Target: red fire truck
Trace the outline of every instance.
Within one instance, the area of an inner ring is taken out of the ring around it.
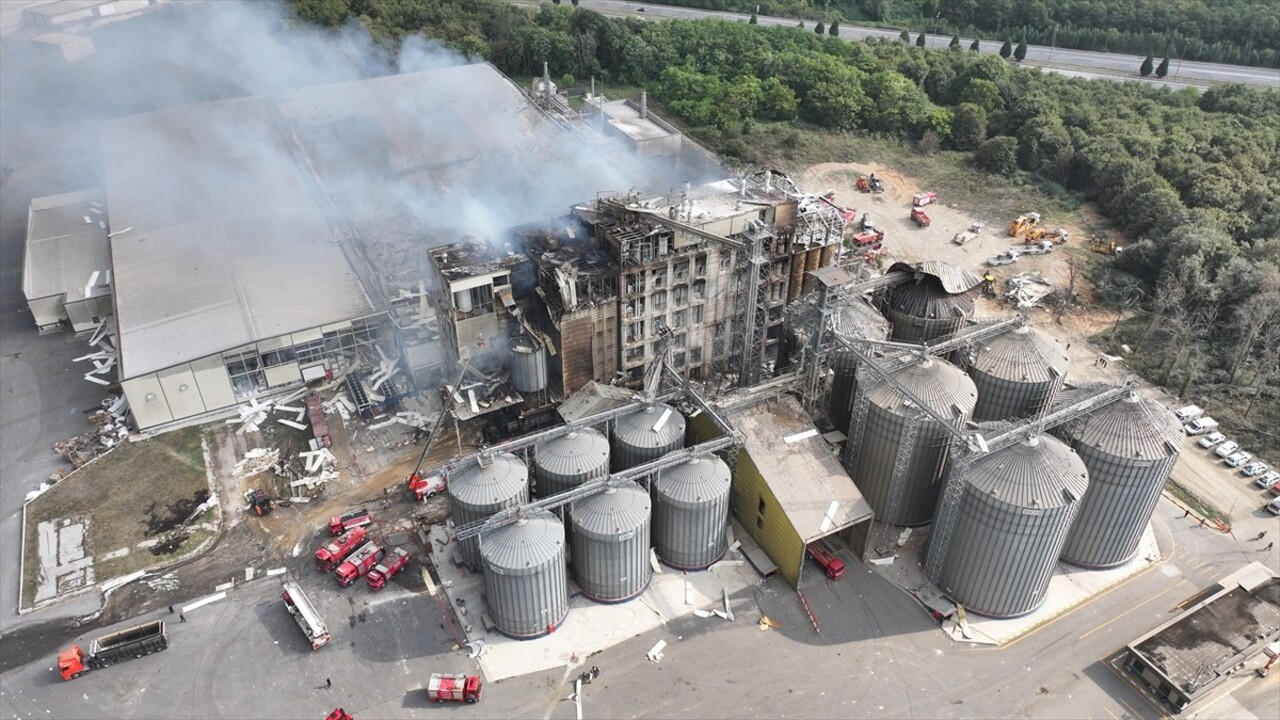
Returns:
[[[379,563],[369,571],[366,580],[370,588],[375,591],[382,589],[390,579],[405,567],[410,557],[409,552],[397,546],[391,550],[385,560]]]
[[[436,673],[431,676],[428,687],[428,698],[440,703],[449,702],[458,702],[475,703],[480,700],[482,691],[482,683],[480,677],[457,674],[442,674]]]
[[[347,587],[370,571],[385,556],[385,551],[375,543],[367,542],[353,553],[337,567],[336,577],[341,587]]]
[[[339,565],[351,552],[362,544],[366,538],[366,529],[362,526],[357,526],[343,534],[327,545],[317,550],[315,554],[317,569],[322,572],[329,572]]]
[[[367,526],[372,522],[372,516],[366,509],[362,509],[353,510],[331,518],[329,522],[329,531],[331,535],[336,536],[353,528]]]
[[[807,545],[807,552],[824,570],[828,578],[835,580],[840,579],[845,572],[845,565],[825,544],[816,541]]]

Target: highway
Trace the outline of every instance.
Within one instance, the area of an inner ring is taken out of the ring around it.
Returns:
[[[1022,64],[1074,77],[1116,80],[1130,80],[1173,89],[1193,87],[1203,90],[1220,83],[1235,83],[1280,89],[1280,70],[1190,61],[1172,60],[1169,75],[1162,80],[1154,77],[1142,78],[1137,72],[1145,57],[1131,55],[1067,49],[1031,45]],[[580,6],[609,16],[651,19],[698,19],[707,17],[743,21],[750,18],[746,14],[661,5],[620,0],[580,0]],[[840,25],[840,37],[847,41],[862,40],[871,37],[898,39],[900,31]],[[797,19],[758,16],[758,24],[766,26],[795,26]],[[926,47],[945,48],[950,44],[951,36],[926,35]],[[982,41],[979,46],[984,53],[997,53],[1003,43],[999,41]],[[517,0],[517,4],[537,4],[548,0]],[[973,39],[962,37],[963,47],[967,50]],[[805,21],[806,27],[813,28],[813,22]],[[913,43],[917,34],[912,32]]]

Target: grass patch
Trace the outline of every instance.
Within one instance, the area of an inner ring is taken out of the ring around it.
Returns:
[[[24,541],[23,605],[28,606],[35,596],[39,564],[37,529],[41,522],[51,522],[59,518],[79,518],[88,522],[85,539],[86,553],[96,558],[128,546],[131,550],[127,556],[95,562],[95,577],[100,580],[166,562],[199,545],[184,541],[174,553],[156,555],[135,545],[145,540],[162,535],[186,520],[197,505],[207,499],[209,490],[201,443],[202,428],[187,428],[138,442],[127,442],[61,482],[28,505],[26,534]],[[208,531],[193,531],[192,537]]]
[[[1185,506],[1190,508],[1194,512],[1205,518],[1222,518],[1223,516],[1220,510],[1202,500],[1197,496],[1170,479],[1166,487]]]

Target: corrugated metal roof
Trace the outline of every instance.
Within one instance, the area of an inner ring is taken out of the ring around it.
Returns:
[[[109,227],[115,235],[111,245],[122,379],[134,377],[265,339],[373,314],[376,310],[344,254],[293,157],[290,145],[263,98],[241,98],[174,108],[103,122],[101,132]]]
[[[658,447],[667,445],[683,438],[686,424],[684,416],[678,411],[665,403],[653,403],[636,412],[625,415],[617,419],[613,435],[619,440],[634,447]],[[654,427],[667,409],[672,412],[662,427],[655,431]]]
[[[841,303],[831,317],[831,328],[842,336],[884,340],[889,337],[890,323],[881,313],[861,298],[850,298],[847,302]]]
[[[964,293],[976,287],[982,282],[980,277],[965,269],[943,262],[935,260],[925,260],[918,264],[917,271],[932,275],[938,278],[946,292],[953,294]]]
[[[1087,471],[1083,461],[1063,442],[1049,435],[1041,435],[975,460],[967,477],[968,483],[975,490],[997,498],[1010,505],[1030,509],[1044,509],[1068,506],[1082,499],[1088,486]]]
[[[554,561],[563,554],[565,541],[564,526],[550,511],[540,511],[522,518],[516,522],[485,534],[480,543],[482,556],[492,567],[518,569],[535,567]]]
[[[949,294],[938,277],[930,275],[919,275],[917,280],[889,288],[886,292],[886,300],[888,307],[913,317],[935,319],[960,317],[972,314],[974,307],[974,298],[972,293]]]
[[[107,229],[101,226],[106,220],[103,194],[99,189],[35,198],[30,201],[22,281],[24,295],[30,300],[65,294],[65,302],[72,302],[94,296],[109,295],[110,289],[106,283],[106,275],[111,269]],[[86,296],[85,288],[94,271],[100,272],[97,285]]]
[[[480,505],[485,506],[504,502],[520,494],[527,485],[528,477],[528,468],[521,459],[509,453],[503,453],[494,457],[488,466],[472,465],[460,472],[449,481],[449,493],[454,499],[470,505]]]
[[[977,401],[977,390],[973,382],[962,370],[939,358],[927,358],[895,373],[894,378],[937,412],[946,415],[952,414],[952,408],[958,408],[965,416],[971,413]],[[868,388],[868,396],[877,406],[903,414],[909,414],[908,402],[898,390],[887,382],[881,381]],[[868,373],[866,377],[871,378],[876,376]]]
[[[1049,382],[1065,375],[1069,366],[1069,356],[1060,344],[1034,328],[1024,326],[994,337],[977,351],[973,363],[976,369],[993,376],[1018,382]]]
[[[1181,451],[1185,438],[1185,432],[1173,413],[1159,403],[1135,392],[1129,397],[1100,409],[1089,416],[1061,426],[1057,432],[1071,442],[1092,447],[1102,452],[1119,457],[1158,460]]]
[[[559,475],[574,475],[603,466],[607,471],[609,452],[608,439],[600,432],[591,428],[584,428],[545,442],[536,446],[534,462],[539,469]]]
[[[728,492],[731,479],[731,472],[727,465],[716,456],[697,458],[658,472],[655,484],[657,493],[663,497],[686,504],[694,504],[718,497]]]
[[[558,406],[557,411],[566,422],[571,422],[592,416],[604,411],[614,409],[635,401],[635,393],[593,381],[589,381]]]
[[[587,499],[573,503],[571,510],[572,524],[581,530],[598,535],[619,534],[635,530],[648,522],[652,503],[649,493],[632,483],[621,487],[612,487]]]

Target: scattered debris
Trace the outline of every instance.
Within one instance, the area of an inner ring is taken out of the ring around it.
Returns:
[[[243,459],[236,464],[233,471],[235,476],[239,478],[252,476],[269,470],[279,472],[279,449],[272,449],[254,448],[246,451]]]
[[[664,656],[662,650],[666,647],[667,643],[665,640],[660,640],[645,654],[649,661],[656,664],[659,663]]]
[[[764,631],[772,629],[781,629],[782,625],[779,623],[766,616],[762,616],[758,622],[758,626],[761,631]]]
[[[1038,305],[1043,298],[1053,292],[1053,286],[1037,271],[1019,273],[1005,282],[1005,295],[1015,301],[1017,307],[1032,307]]]

